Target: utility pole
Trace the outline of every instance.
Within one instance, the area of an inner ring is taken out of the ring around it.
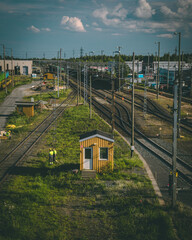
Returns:
[[[88,78],[87,74],[88,76],[87,72],[87,68],[88,68],[86,64],[84,64],[84,106],[86,104],[87,100],[87,92],[88,88],[87,87],[88,83],[86,82],[88,82],[87,78]]]
[[[132,123],[131,132],[131,157],[133,156],[134,148],[134,76],[135,72],[134,74],[135,57],[135,53],[133,51],[133,65],[132,70],[133,68],[132,81],[132,99],[131,114]]]
[[[5,90],[7,96],[7,84],[6,75],[6,71],[5,64],[6,66],[5,61],[5,45],[3,45],[3,49],[4,61],[4,74],[5,80],[4,78],[5,84]]]
[[[77,64],[77,70],[76,68],[77,74],[77,105],[79,105],[79,73],[78,62]]]
[[[111,121],[112,129],[112,134],[114,134],[115,124],[115,118],[114,120],[115,114],[115,106],[114,105],[115,97],[114,92],[115,94],[114,87],[114,80],[111,73],[112,87],[112,123]]]
[[[81,102],[81,61],[79,64],[79,87],[80,85],[79,94],[79,99]]]
[[[67,90],[69,86],[69,77],[70,71],[69,73],[68,63],[67,66],[67,82],[66,84],[67,88],[66,86]]]
[[[191,84],[190,93],[190,97],[192,97],[192,65],[191,65],[190,78]]]
[[[119,70],[118,68],[119,74],[119,92],[120,90],[121,83],[120,80],[120,49],[123,47],[118,46],[119,60]]]
[[[11,66],[12,72],[11,70],[12,83],[13,88],[14,87],[14,83],[13,74],[14,69],[13,68],[13,51],[11,47]]]
[[[80,58],[84,57],[83,56],[83,53],[84,51],[82,47],[80,49]]]
[[[167,91],[169,88],[169,77],[170,63],[170,53],[168,53],[168,68],[167,81]]]
[[[62,79],[61,74],[61,53],[62,49],[60,47],[60,57],[59,68],[60,72],[59,75],[60,81],[60,83]],[[58,91],[59,91],[59,90],[58,89]]]
[[[177,184],[176,179],[177,181],[176,174],[176,164],[177,146],[177,100],[178,86],[178,82],[175,76],[174,85],[174,94],[173,111],[174,116],[173,125],[173,142],[172,159],[172,171],[171,176],[172,174],[172,178],[171,187],[170,185],[172,192],[172,206],[175,207],[176,203],[176,190]]]
[[[92,119],[92,80],[90,75],[90,119]]]
[[[158,70],[157,61],[157,52],[155,52],[156,60],[156,65],[155,63],[156,67],[156,91],[157,89],[157,74]]]
[[[159,96],[159,83],[160,71],[159,67],[160,59],[160,42],[158,42],[158,73],[157,86],[157,95],[156,97],[158,100]]]
[[[178,118],[177,133],[177,137],[180,138],[180,130],[181,114],[181,105],[182,91],[181,76],[181,51],[180,53],[181,49],[181,32],[177,33],[175,33],[179,35],[179,52],[178,67],[178,79],[179,83],[178,96]]]
[[[60,78],[59,73],[59,66],[57,66],[57,72],[58,84],[58,99],[59,97],[59,76]],[[56,90],[56,89],[55,88],[55,90]]]

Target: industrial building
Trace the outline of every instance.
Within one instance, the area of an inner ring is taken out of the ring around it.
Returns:
[[[4,66],[5,64],[5,71],[13,72],[14,75],[31,75],[32,73],[32,67],[33,61],[29,60],[5,60],[5,63],[4,62],[4,60],[0,60],[0,72],[4,72]]]

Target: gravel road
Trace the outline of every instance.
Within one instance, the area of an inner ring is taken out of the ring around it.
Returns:
[[[39,81],[33,81],[32,83],[15,88],[10,95],[7,96],[4,101],[0,106],[0,130],[2,130],[5,128],[7,119],[11,113],[12,114],[14,112],[16,107],[15,102],[18,101],[22,101],[23,97],[31,94],[30,88],[35,85],[39,84],[41,82]]]

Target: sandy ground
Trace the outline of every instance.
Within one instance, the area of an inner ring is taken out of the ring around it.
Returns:
[[[5,128],[7,119],[11,113],[12,114],[14,112],[16,107],[15,102],[18,101],[22,101],[23,97],[26,96],[31,95],[31,93],[30,88],[35,85],[36,85],[41,81],[35,81],[31,83],[30,84],[24,85],[14,89],[11,94],[6,97],[4,101],[0,106],[0,130],[2,130]]]

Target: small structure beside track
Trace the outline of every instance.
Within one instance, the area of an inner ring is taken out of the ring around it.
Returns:
[[[113,135],[103,132],[99,130],[93,130],[95,131],[88,132],[80,136],[80,170],[83,171],[89,171],[91,170],[99,172],[104,168],[110,167],[108,168],[113,171],[113,154],[114,140]]]
[[[34,116],[34,107],[36,103],[34,102],[16,102],[17,112],[21,114],[22,113],[23,113],[27,116],[30,117]]]

